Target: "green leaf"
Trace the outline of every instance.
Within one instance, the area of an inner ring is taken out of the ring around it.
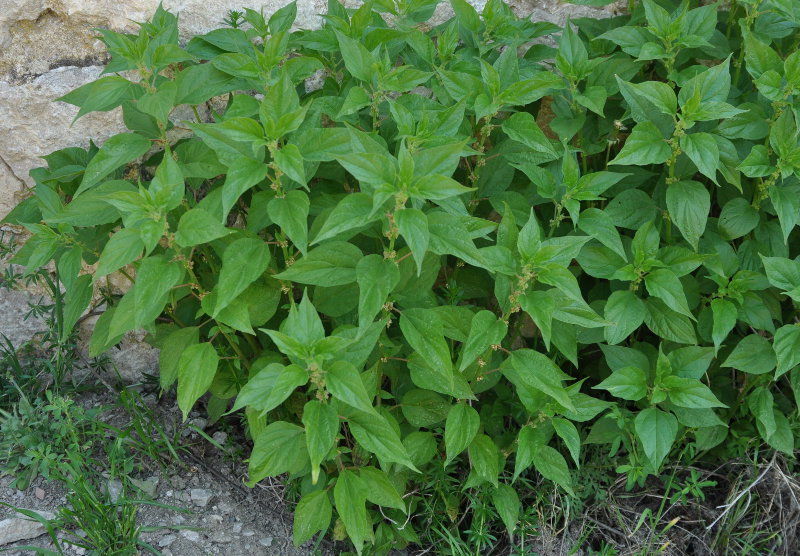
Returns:
[[[366,225],[375,220],[373,214],[373,202],[371,196],[365,193],[354,193],[345,196],[330,213],[317,234],[312,243],[319,243],[343,233]]]
[[[542,71],[531,78],[518,81],[513,83],[502,91],[499,97],[499,101],[504,105],[523,106],[530,104],[542,98],[555,90],[560,90],[565,88],[564,80],[560,76],[553,72]]]
[[[645,276],[645,282],[648,293],[652,296],[657,297],[664,301],[666,305],[673,310],[694,320],[694,316],[689,309],[683,287],[678,277],[671,270],[662,268],[649,273]]]
[[[359,286],[359,298],[358,317],[359,327],[363,328],[372,322],[385,303],[389,294],[395,287],[400,279],[400,271],[394,262],[376,254],[371,254],[360,260],[356,267],[357,282]]]
[[[578,467],[580,464],[580,450],[581,440],[577,429],[572,422],[562,418],[553,418],[552,424],[558,436],[562,439],[575,463]]]
[[[212,317],[216,316],[252,283],[264,273],[269,263],[271,256],[267,245],[261,239],[241,238],[231,243],[225,250],[222,257],[222,266],[217,284],[214,289],[217,295],[216,303]]]
[[[632,165],[644,166],[650,164],[660,164],[666,162],[671,155],[671,148],[664,139],[663,135],[655,125],[647,120],[636,125],[619,153],[609,164]]]
[[[499,465],[499,452],[493,440],[488,436],[484,434],[477,434],[469,446],[469,456],[471,467],[474,473],[483,480],[492,484],[496,488],[498,487]]]
[[[168,389],[175,381],[178,377],[180,358],[184,350],[191,345],[198,344],[199,340],[199,328],[195,327],[178,328],[168,336],[161,347],[159,354],[159,382],[162,390]]]
[[[572,403],[568,395],[567,389],[563,386],[562,382],[567,376],[555,364],[549,357],[541,353],[528,349],[519,349],[514,351],[509,359],[511,366],[516,372],[516,376],[529,386],[551,397],[567,409],[573,409]],[[509,369],[504,369],[504,375],[509,376]]]
[[[361,446],[383,460],[401,464],[416,472],[420,472],[412,462],[407,451],[394,428],[389,423],[383,415],[377,414],[373,411],[369,413],[361,413],[353,414],[350,418],[349,424],[352,435]]]
[[[631,366],[627,366],[616,370],[607,378],[593,388],[606,390],[616,397],[627,400],[637,401],[643,398],[647,393],[647,376],[644,370],[638,367]]]
[[[565,459],[560,453],[551,447],[546,445],[540,445],[535,448],[531,455],[533,464],[535,468],[541,475],[564,489],[569,495],[574,496],[574,492],[572,488],[572,479]]]
[[[246,484],[251,487],[265,477],[270,476],[275,476],[285,473],[297,473],[309,464],[305,438],[305,430],[301,427],[287,422],[277,421],[270,424],[254,437],[254,446],[250,457],[248,474],[250,479]]]
[[[761,256],[768,280],[771,285],[785,292],[792,292],[800,287],[800,262],[794,260],[781,257],[771,257]]]
[[[792,369],[800,363],[800,326],[793,324],[787,324],[778,329],[775,334],[773,341],[773,346],[776,356],[777,362],[776,379]]]
[[[326,386],[333,396],[339,400],[368,414],[375,412],[371,401],[374,395],[370,395],[365,388],[362,378],[357,369],[351,363],[344,361],[336,361],[327,368],[326,377]]]
[[[133,228],[123,228],[114,234],[105,246],[100,256],[94,275],[95,282],[100,278],[113,272],[129,264],[141,256],[144,246],[139,231]]]
[[[660,385],[668,391],[670,401],[677,406],[696,409],[718,407],[728,407],[719,401],[713,393],[710,388],[697,379],[686,378],[675,376],[666,376]]]
[[[143,94],[144,90],[140,84],[132,82],[119,75],[112,75],[102,77],[79,87],[54,100],[68,103],[79,107],[80,109],[73,121],[88,113],[98,111],[109,111],[121,105],[124,101],[136,99]]]
[[[359,42],[337,31],[336,34],[345,66],[350,74],[360,80],[371,83],[373,75],[376,75],[375,69],[377,64],[371,53]]]
[[[91,275],[82,275],[75,279],[67,291],[63,311],[62,321],[59,332],[59,342],[67,342],[71,335],[75,324],[90,304],[93,292],[92,279]]]
[[[307,238],[308,232],[308,219],[310,204],[308,196],[305,192],[298,190],[288,191],[283,197],[276,197],[269,201],[267,212],[271,220],[278,225],[281,229],[300,251],[303,255],[307,255],[308,242]]]
[[[286,144],[280,149],[274,152],[274,158],[275,162],[282,172],[294,181],[302,186],[306,186],[307,180],[305,173],[303,156],[297,146],[293,144]]]
[[[699,132],[698,133],[686,134],[680,137],[680,147],[697,167],[700,172],[717,184],[716,173],[720,163],[719,149],[716,141],[710,133]]]
[[[241,156],[236,158],[229,167],[227,175],[222,187],[222,214],[227,216],[231,209],[237,202],[243,193],[264,179],[267,175],[268,166],[264,163],[245,156]]]
[[[422,309],[410,309],[403,312],[399,322],[401,330],[405,339],[414,351],[420,354],[447,385],[451,388],[453,387],[453,374],[451,354],[443,333],[442,322],[434,311]]]
[[[741,197],[736,197],[726,203],[723,207],[718,219],[718,229],[723,238],[730,240],[738,238],[747,234],[755,228],[759,221],[759,212],[748,201]]]
[[[464,0],[449,0],[455,14],[456,19],[464,28],[473,33],[478,33],[480,26],[480,18],[475,8]]]
[[[498,320],[494,314],[487,310],[483,310],[475,314],[471,322],[469,335],[462,349],[459,367],[459,371],[462,371],[475,361],[475,359],[487,350],[491,345],[500,344],[502,340],[506,336],[508,329],[507,323],[501,320]]]
[[[647,310],[645,317],[645,323],[650,330],[660,337],[679,343],[688,344],[696,344],[697,340],[694,328],[690,318],[673,310],[663,302],[657,299],[651,298],[646,301],[645,306]]]
[[[317,490],[304,495],[295,508],[295,516],[293,522],[293,542],[295,546],[299,546],[306,542],[319,532],[326,532],[330,524],[332,516],[332,506],[329,499],[329,494],[327,490]]]
[[[480,426],[480,418],[476,410],[466,403],[459,403],[452,406],[447,416],[444,435],[446,451],[445,467],[447,465],[470,445],[478,431]]]
[[[438,394],[429,390],[417,389],[413,389],[405,393],[401,400],[401,410],[403,415],[410,425],[416,428],[430,427],[442,421],[446,418],[450,405],[445,399]]]
[[[207,243],[231,233],[228,229],[223,226],[215,217],[203,209],[196,208],[188,211],[181,217],[175,236],[175,240],[180,246],[187,247]]]
[[[367,500],[384,507],[397,509],[407,514],[407,509],[402,497],[388,477],[387,473],[374,467],[361,467],[359,470],[359,475],[367,488]]]
[[[500,483],[492,494],[492,502],[508,532],[512,540],[519,520],[519,514],[521,506],[519,498],[514,488],[506,484]]]
[[[738,311],[735,305],[731,302],[725,299],[715,298],[710,303],[713,319],[712,334],[712,338],[715,348],[715,354],[721,344],[735,326],[738,318]]]
[[[519,233],[519,238],[517,244],[517,249],[524,260],[528,261],[535,257],[541,246],[542,232],[533,209],[531,207],[530,215],[528,220]]]
[[[612,323],[604,328],[604,335],[607,342],[612,345],[620,343],[643,324],[646,314],[645,304],[631,290],[620,290],[612,293],[606,302],[604,318]]]
[[[281,404],[298,388],[306,384],[309,379],[307,371],[295,364],[291,364],[282,368],[275,378],[273,383],[270,384],[270,388],[263,400],[259,400],[258,403],[262,416],[276,408]]]
[[[184,422],[188,417],[188,413],[199,398],[209,390],[216,374],[219,358],[216,350],[211,343],[205,342],[186,347],[180,357],[178,367],[178,379],[177,398],[179,407],[182,412]]]
[[[699,239],[705,230],[706,224],[711,207],[710,194],[703,184],[695,181],[678,181],[668,186],[666,193],[666,202],[670,217],[692,248],[697,252]]]
[[[757,375],[767,373],[774,369],[777,363],[776,355],[768,340],[757,334],[751,334],[742,339],[722,364],[723,367],[731,367],[747,373]]]
[[[599,209],[593,208],[589,208],[581,212],[579,220],[577,223],[581,230],[624,258],[627,258],[619,233],[615,227],[613,219],[605,212]]]
[[[360,249],[351,243],[336,241],[331,241],[312,250],[281,273],[275,275],[274,277],[280,280],[286,280],[306,284],[329,287],[349,284],[356,281],[356,274],[355,267],[363,255]]]
[[[373,538],[373,530],[366,509],[367,488],[364,482],[352,471],[345,469],[340,472],[334,487],[334,498],[338,514],[345,526],[348,536],[355,546],[358,554],[362,553],[364,542]]]
[[[774,409],[774,399],[772,394],[766,387],[760,386],[752,391],[747,397],[747,405],[753,415],[761,426],[759,429],[763,428],[763,435],[766,439],[774,434],[777,427],[776,425]]]
[[[769,187],[769,196],[778,218],[784,238],[784,243],[786,243],[790,234],[798,223],[800,223],[800,190],[796,187],[780,187],[773,185]]]
[[[169,261],[162,257],[148,257],[139,264],[136,273],[136,282],[133,288],[125,295],[133,295],[133,328],[140,328],[150,324],[162,313],[167,302],[171,289],[179,283],[184,273],[182,265],[173,261]],[[112,331],[115,326],[112,322]]]
[[[654,469],[658,470],[665,458],[669,453],[675,441],[678,429],[678,424],[674,415],[660,410],[654,407],[650,407],[639,412],[634,421],[635,430],[645,454],[650,461]]]
[[[517,112],[507,119],[502,125],[503,131],[512,139],[521,143],[535,151],[550,155],[554,158],[559,156],[550,139],[547,138],[537,124],[533,116],[527,112]]]
[[[428,248],[429,238],[428,223],[426,215],[420,210],[412,208],[405,208],[395,212],[395,219],[400,235],[407,243],[417,266],[417,275],[419,276],[422,271],[422,265]]]
[[[312,485],[318,483],[320,468],[320,463],[324,461],[334,444],[335,438],[339,431],[339,420],[337,412],[333,405],[329,403],[324,403],[319,400],[311,400],[306,403],[303,410],[302,421],[306,431],[306,440],[311,466]]]
[[[120,167],[144,155],[151,147],[150,141],[141,135],[130,133],[121,133],[108,139],[87,165],[81,182],[73,197],[77,197],[83,192],[99,184],[101,180]]]
[[[755,80],[764,73],[771,70],[782,73],[783,69],[783,62],[778,54],[766,44],[758,39],[748,30],[742,33],[744,41],[744,54],[747,70]]]

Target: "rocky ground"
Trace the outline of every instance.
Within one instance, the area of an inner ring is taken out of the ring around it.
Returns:
[[[246,466],[242,461],[244,454],[241,449],[234,449],[225,432],[208,429],[214,440],[229,449],[227,453],[214,446],[191,428],[185,428],[179,445],[187,449],[180,454],[184,465],[171,464],[165,470],[156,467],[136,473],[140,492],[128,494],[151,502],[139,504],[138,523],[148,530],[140,538],[167,556],[236,555],[295,555],[316,553],[311,546],[295,548],[291,540],[291,507],[283,500],[281,483],[261,484],[252,490],[244,485]],[[61,483],[38,478],[24,491],[9,487],[12,477],[0,477],[0,501],[18,507],[33,510],[49,518],[67,503],[65,486]],[[31,522],[4,506],[0,511],[0,550],[9,550],[12,555],[34,554],[29,550],[14,550],[14,547],[27,545],[53,549],[43,526]],[[109,392],[83,396],[80,402],[87,407],[113,403],[113,397]],[[154,395],[145,395],[143,399],[152,404],[159,417],[172,417],[170,410],[155,405]],[[113,499],[121,488],[121,483],[111,479],[104,484]],[[203,428],[206,420],[198,415],[189,421],[191,427]],[[66,554],[85,554],[84,549],[68,546]],[[123,418],[118,410],[111,410],[110,420]],[[59,538],[69,538],[61,532]]]

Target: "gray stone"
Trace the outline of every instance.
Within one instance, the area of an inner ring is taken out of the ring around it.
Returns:
[[[224,445],[226,441],[228,436],[227,433],[221,431],[217,431],[212,435],[212,439],[216,442],[221,445]]]
[[[12,517],[0,521],[0,546],[23,540],[33,539],[47,533],[46,529],[41,523],[25,518]],[[37,512],[47,520],[54,519],[55,515],[49,512]]]
[[[112,480],[107,483],[107,487],[109,498],[112,503],[117,503],[121,494],[123,490],[123,485],[120,481],[116,480]]]
[[[191,501],[196,505],[200,507],[206,507],[214,496],[213,492],[207,489],[191,489],[190,493],[191,497]]]
[[[195,531],[189,530],[184,530],[179,533],[184,537],[184,538],[191,542],[196,543],[200,542],[201,538],[199,533]]]
[[[158,542],[158,546],[162,548],[168,547],[172,544],[177,540],[177,536],[172,534],[168,534],[161,538]]]
[[[258,540],[259,544],[265,547],[269,547],[272,546],[273,541],[273,537],[264,537]]]

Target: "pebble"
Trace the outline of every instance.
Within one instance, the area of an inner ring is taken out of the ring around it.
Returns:
[[[112,503],[117,503],[121,494],[123,490],[123,486],[121,482],[117,480],[112,480],[107,482],[107,487],[109,498]]]
[[[213,492],[207,489],[191,489],[190,493],[191,501],[195,504],[200,507],[206,507],[209,503],[213,496]]]
[[[206,517],[207,521],[215,522],[218,524],[222,524],[223,520],[223,516],[216,514],[211,514]]]
[[[226,441],[228,436],[227,433],[221,431],[217,431],[212,435],[212,439],[216,442],[221,445],[224,445]]]
[[[168,534],[160,539],[158,542],[159,547],[164,548],[169,546],[174,543],[177,539],[177,537],[176,536],[172,534]]]
[[[273,541],[273,537],[264,537],[258,540],[259,544],[265,547],[269,547],[272,546]]]
[[[225,502],[219,502],[218,504],[218,508],[220,512],[224,514],[228,514],[232,512],[233,508],[229,503]]]
[[[43,500],[45,497],[45,492],[42,488],[38,487],[37,486],[34,490],[35,497],[40,500]]]
[[[212,535],[210,539],[211,542],[222,544],[232,543],[234,539],[232,536],[224,532],[217,532]]]
[[[246,537],[251,537],[255,535],[255,532],[252,530],[250,529],[246,529],[242,531],[242,535]]]
[[[238,534],[242,532],[242,527],[243,527],[242,523],[238,522],[232,526],[232,531],[234,534]]]
[[[198,532],[189,530],[184,530],[179,534],[191,542],[195,542],[195,543],[200,541],[200,535]]]

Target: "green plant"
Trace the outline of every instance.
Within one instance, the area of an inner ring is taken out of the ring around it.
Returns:
[[[174,386],[183,418],[204,394],[212,420],[229,410],[244,412],[253,441],[249,483],[286,472],[299,498],[294,534],[297,544],[325,531],[381,553],[427,538],[479,553],[517,530],[521,503],[515,484],[536,472],[571,497],[586,444],[595,445],[632,488],[661,473],[663,464],[738,458],[763,442],[793,458],[800,378],[800,283],[798,98],[800,91],[800,15],[791,1],[742,0],[723,6],[645,0],[617,19],[572,21],[563,29],[518,18],[499,0],[488,1],[481,16],[463,0],[451,0],[455,19],[429,27],[436,1],[371,1],[355,11],[330,0],[322,29],[290,31],[297,9],[291,3],[267,19],[253,9],[230,15],[227,25],[178,46],[177,18],[161,8],[134,36],[100,31],[112,57],[103,77],[62,97],[85,113],[121,108],[128,130],[88,149],[68,148],[45,157],[49,166],[32,171],[37,191],[6,218],[33,232],[13,261],[32,269],[54,260],[67,292],[63,310],[68,324],[88,307],[93,285],[120,271],[130,282],[128,293],[113,298],[92,335],[91,352],[101,354],[131,329],[145,328],[161,351],[160,386]],[[435,527],[425,528],[425,509],[443,508]],[[553,34],[557,48],[531,41]],[[96,266],[92,274],[81,274],[81,261]]]
[[[55,395],[50,391],[46,391],[46,399],[37,398],[31,401],[21,392],[18,404],[10,411],[0,410],[0,465],[4,474],[14,475],[12,486],[22,490],[26,489],[35,478],[40,475],[46,478],[60,478],[62,466],[67,464],[73,451],[90,450],[96,440],[101,437],[95,416],[99,410],[85,410],[68,398]]]

